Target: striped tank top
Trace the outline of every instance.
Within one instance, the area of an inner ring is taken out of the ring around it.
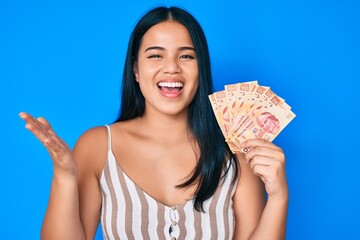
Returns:
[[[167,206],[159,202],[144,191],[126,175],[116,160],[111,148],[111,136],[110,127],[106,125],[108,132],[108,149],[107,158],[100,179],[100,185],[102,197],[101,215],[100,218],[102,229],[104,239],[134,239],[138,240],[143,239],[167,239],[171,240],[182,239],[187,239],[191,240],[196,239],[222,239],[220,240],[232,239],[234,230],[234,216],[232,199],[237,185],[231,182],[235,171],[232,166],[226,176],[222,185],[220,185],[212,197],[205,201],[203,205],[205,212],[199,212],[194,209],[192,199],[181,205],[175,206]]]

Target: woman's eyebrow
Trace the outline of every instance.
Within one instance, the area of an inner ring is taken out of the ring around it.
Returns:
[[[183,46],[185,47],[181,47],[177,50],[183,51],[184,50],[190,50],[195,51],[195,48],[193,47],[187,46]]]
[[[160,50],[164,51],[167,50],[163,47],[157,46],[151,46],[147,48],[146,48],[144,52],[146,52],[152,50]],[[184,47],[179,47],[178,49],[179,51],[190,50],[195,51],[195,48],[190,46],[182,46]]]
[[[146,52],[150,50],[165,50],[165,48],[158,46],[151,46],[147,48],[146,48],[144,52]]]

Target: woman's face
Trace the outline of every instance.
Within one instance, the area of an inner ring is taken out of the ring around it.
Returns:
[[[198,87],[198,63],[194,46],[187,28],[177,22],[169,20],[155,25],[148,30],[144,35],[140,46],[137,60],[134,64],[134,72],[135,76],[145,100],[145,113],[151,111],[155,111],[170,115],[174,115],[186,113],[189,105],[194,97]]]

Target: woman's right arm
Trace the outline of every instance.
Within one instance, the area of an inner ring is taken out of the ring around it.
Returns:
[[[26,113],[21,113],[20,116],[26,123],[25,127],[29,130],[41,141],[48,151],[53,161],[54,170],[49,200],[47,210],[45,215],[41,232],[41,239],[77,239],[91,239],[94,237],[98,223],[100,214],[101,198],[98,181],[98,169],[100,153],[95,153],[97,149],[103,149],[103,147],[98,145],[99,138],[93,136],[99,133],[104,136],[105,140],[102,145],[106,144],[106,133],[101,133],[102,129],[90,130],[81,136],[72,152],[66,143],[56,135],[48,122],[43,118],[36,119]],[[103,158],[107,155],[102,155]],[[103,153],[103,151],[97,151]]]

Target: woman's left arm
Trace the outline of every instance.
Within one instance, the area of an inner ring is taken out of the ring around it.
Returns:
[[[260,139],[251,139],[244,142],[240,147],[245,150],[243,154],[237,154],[240,165],[240,176],[238,188],[234,200],[237,225],[235,236],[236,239],[250,239],[254,240],[261,239],[285,239],[288,202],[288,189],[285,170],[285,156],[281,148],[268,141]],[[268,196],[265,204],[264,197],[261,197],[261,192],[259,184],[264,185]],[[247,218],[254,219],[258,219],[257,223],[253,220],[251,225],[245,224],[245,228],[241,225],[247,222]],[[262,180],[263,184],[258,180]]]

